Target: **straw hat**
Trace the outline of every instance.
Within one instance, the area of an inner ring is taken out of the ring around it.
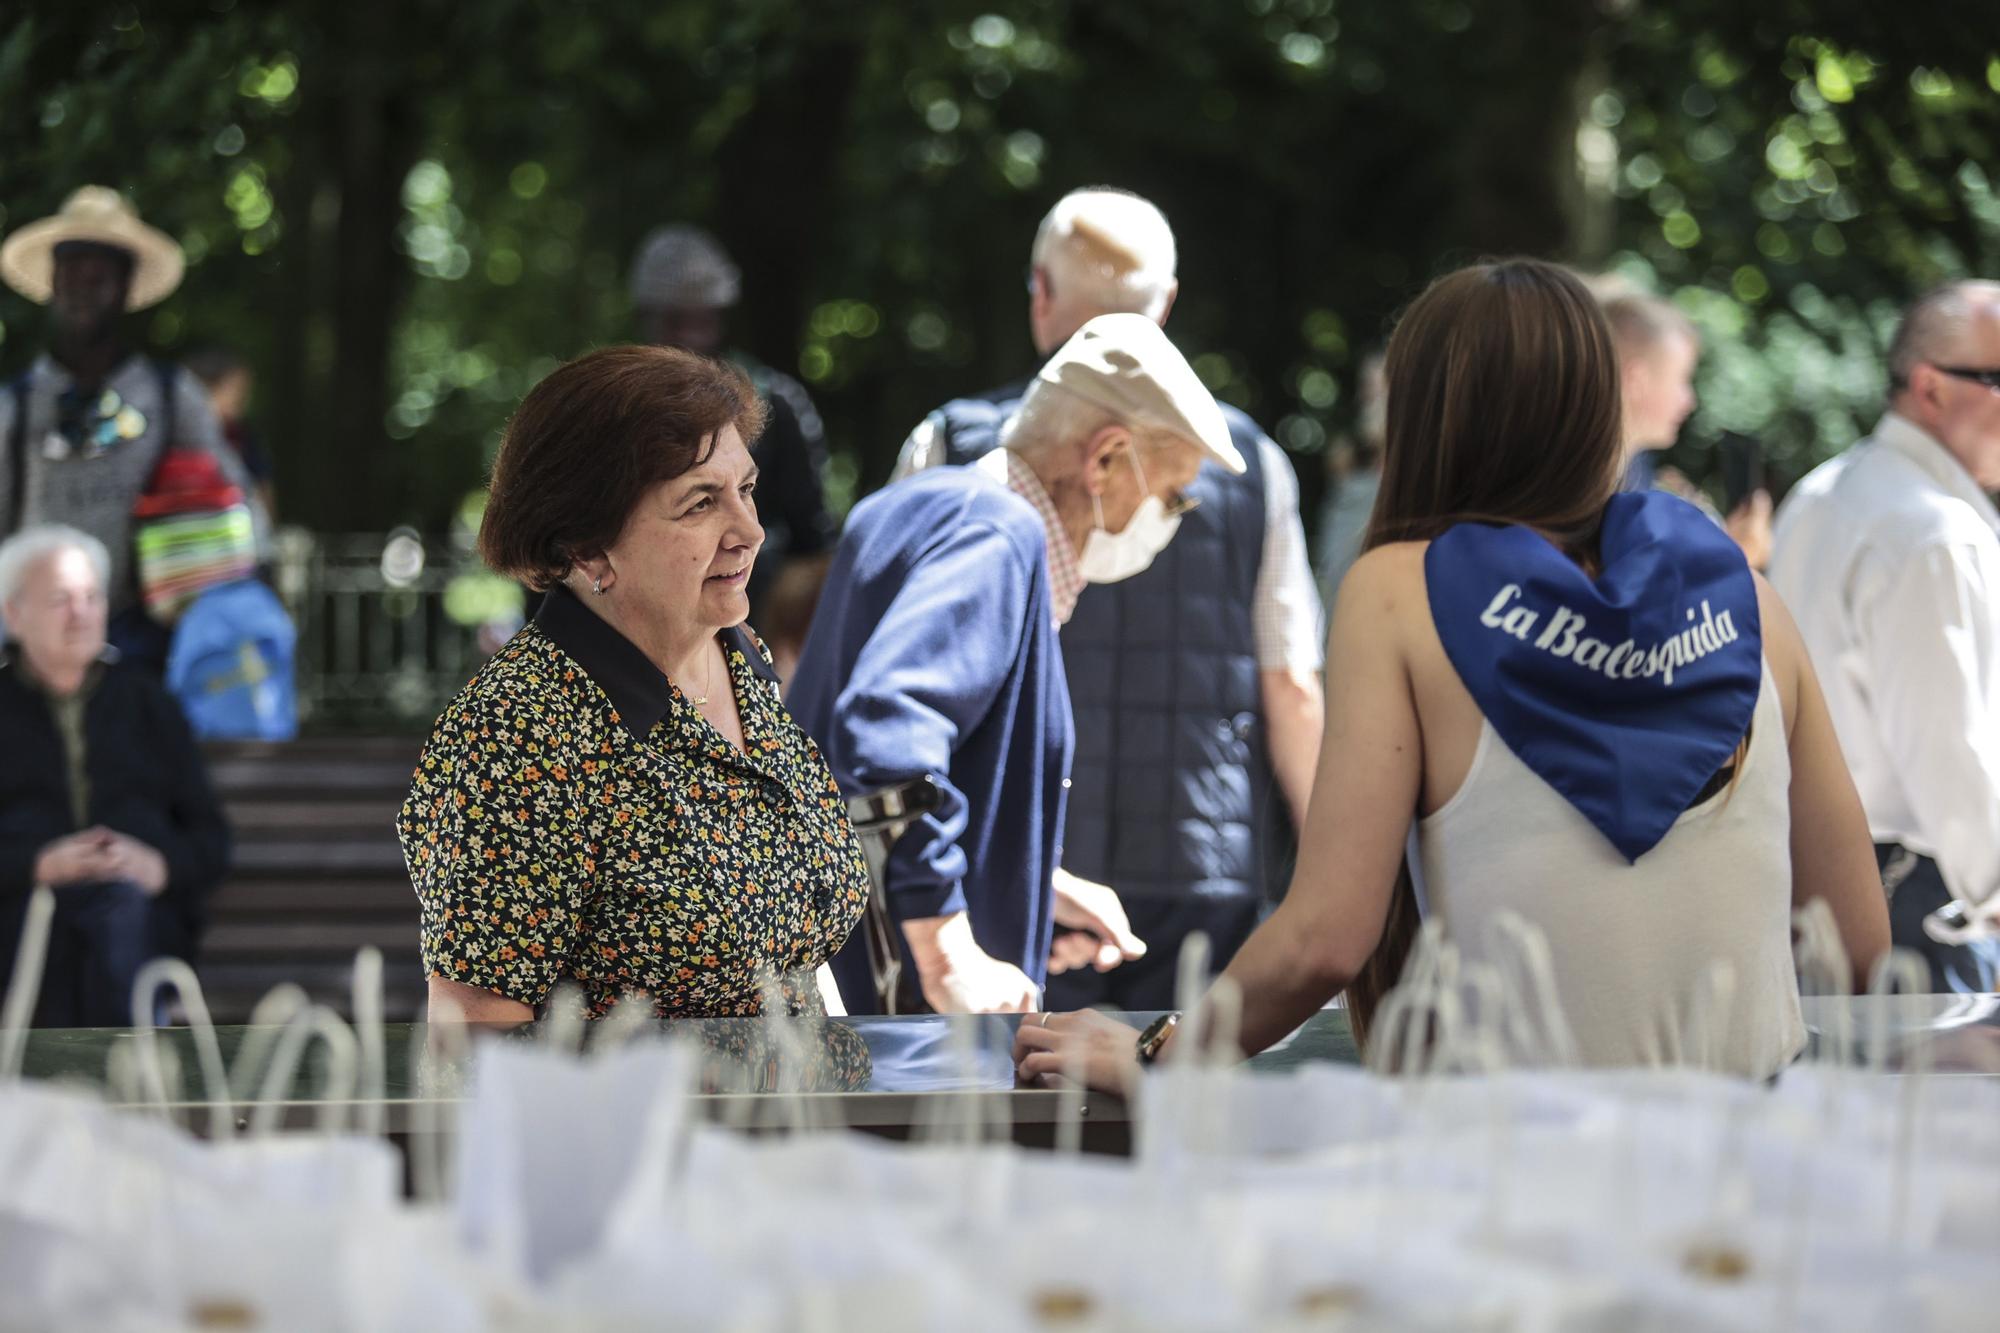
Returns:
[[[98,185],[77,188],[56,215],[23,225],[0,244],[0,278],[16,291],[41,305],[51,300],[55,246],[65,242],[88,242],[122,249],[133,255],[134,265],[126,309],[139,310],[155,304],[173,292],[182,278],[185,264],[180,246],[169,235],[143,223],[129,203],[115,191]]]

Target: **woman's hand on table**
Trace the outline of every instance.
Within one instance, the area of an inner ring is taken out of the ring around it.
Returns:
[[[1139,1031],[1092,1009],[1072,1013],[1032,1015],[1022,1021],[1015,1038],[1013,1053],[1019,1083],[1031,1087],[1057,1087],[1074,1075],[1091,1089],[1126,1095],[1136,1086],[1140,1073],[1137,1049]]]

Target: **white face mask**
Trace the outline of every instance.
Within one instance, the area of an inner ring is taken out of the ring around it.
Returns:
[[[1121,581],[1145,571],[1175,536],[1181,521],[1180,515],[1169,515],[1162,499],[1148,493],[1124,528],[1116,533],[1106,532],[1100,498],[1092,496],[1096,524],[1086,538],[1078,558],[1078,571],[1088,583],[1101,584]],[[1130,454],[1143,492],[1150,491],[1134,444]]]

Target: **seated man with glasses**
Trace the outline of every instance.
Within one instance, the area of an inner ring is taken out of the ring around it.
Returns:
[[[1893,943],[1926,956],[1936,991],[1992,991],[2000,958],[2000,517],[1991,495],[2000,489],[2000,282],[1960,281],[1926,294],[1908,309],[1889,349],[1891,406],[1870,437],[1801,480],[1779,513],[1769,578],[1793,611],[1822,679],[1832,718],[1869,819],[1889,899]]]

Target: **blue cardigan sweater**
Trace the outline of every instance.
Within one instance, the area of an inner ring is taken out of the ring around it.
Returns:
[[[934,469],[881,491],[855,507],[839,545],[786,703],[817,743],[842,790],[857,795],[930,774],[940,790],[940,808],[901,835],[887,867],[889,897],[898,920],[967,912],[975,939],[987,953],[1043,980],[1051,931],[1051,876],[1060,859],[1064,796],[1073,742],[1072,719],[1049,591],[1045,528],[1032,504],[968,467]],[[858,932],[833,963],[844,1001],[853,1013],[874,1008],[864,942]]]

